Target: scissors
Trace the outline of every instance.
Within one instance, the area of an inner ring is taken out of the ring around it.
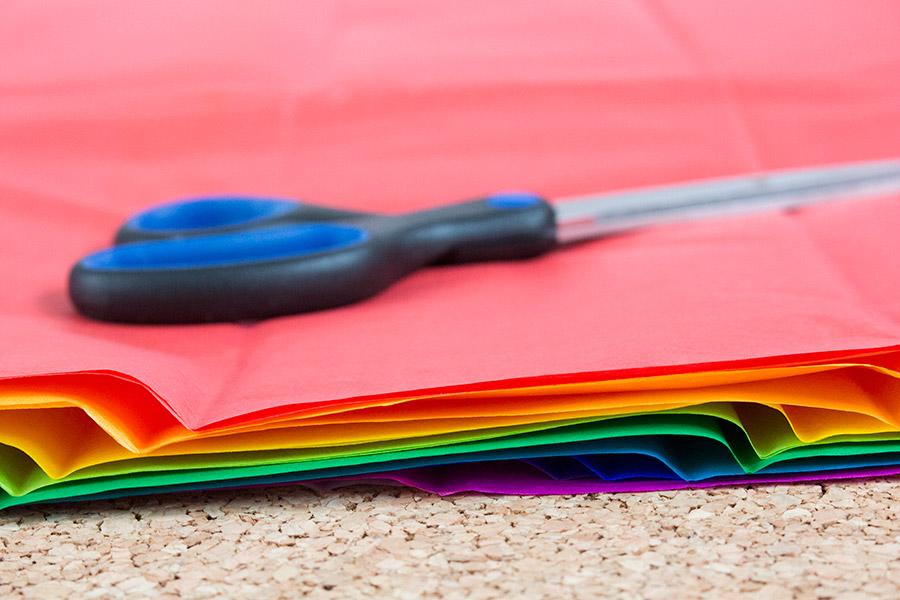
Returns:
[[[69,276],[69,293],[75,307],[88,318],[127,323],[190,323],[255,320],[332,308],[367,299],[412,272],[427,265],[530,258],[573,243],[653,225],[763,210],[785,209],[823,200],[900,190],[900,159],[766,173],[548,201],[535,193],[519,191],[500,192],[463,203],[395,216],[334,209],[280,198],[225,196],[195,198],[159,205],[131,216],[119,229],[112,247],[87,255],[75,264]]]

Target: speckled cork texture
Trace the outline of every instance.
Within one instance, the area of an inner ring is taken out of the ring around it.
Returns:
[[[17,508],[0,513],[0,597],[5,598],[311,598],[549,598],[553,597],[827,599],[896,598],[900,592],[900,527],[896,520],[900,480],[876,480],[828,484],[687,490],[660,493],[524,497],[471,494],[443,498],[403,488],[359,486],[327,493],[295,487],[223,491]]]

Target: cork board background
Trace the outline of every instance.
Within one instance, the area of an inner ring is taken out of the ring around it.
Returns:
[[[661,493],[524,497],[466,494],[443,498],[399,487],[359,486],[321,493],[297,486],[169,495],[15,508],[0,512],[0,598],[299,598],[545,598],[549,597],[827,599],[896,598],[900,593],[900,526],[897,521],[900,479],[862,482],[677,491]]]

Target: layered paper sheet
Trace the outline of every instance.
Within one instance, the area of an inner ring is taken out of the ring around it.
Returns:
[[[0,505],[202,488],[299,483],[327,488],[359,481],[389,481],[437,492],[569,493],[885,475],[900,469],[900,276],[893,264],[900,247],[900,195],[844,200],[796,211],[655,228],[580,245],[527,261],[450,266],[419,271],[370,301],[335,310],[253,323],[141,327],[92,322],[74,313],[66,295],[67,271],[80,256],[108,244],[122,219],[148,205],[186,196],[236,192],[303,199],[327,205],[388,214],[431,207],[502,189],[530,189],[554,197],[781,168],[893,157],[900,154],[900,12],[892,2],[737,3],[711,11],[706,3],[518,4],[516,8],[479,3],[269,4],[255,10],[180,2],[169,11],[88,1],[47,8],[24,2],[8,6],[0,29],[0,272],[7,291],[0,298]]]

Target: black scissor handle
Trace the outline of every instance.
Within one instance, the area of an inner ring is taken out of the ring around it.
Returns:
[[[153,218],[130,219],[126,225],[130,230],[155,232],[161,239],[126,243],[86,256],[71,269],[69,284],[70,295],[79,312],[100,320],[137,323],[186,323],[253,320],[336,307],[368,298],[414,270],[431,264],[526,258],[541,254],[556,246],[555,216],[552,207],[536,195],[516,192],[496,195],[456,205],[397,216],[382,216],[338,211],[342,220],[284,221],[294,208],[281,206],[262,217],[226,218],[222,215],[204,217],[172,228],[177,219],[164,219],[157,212]]]

